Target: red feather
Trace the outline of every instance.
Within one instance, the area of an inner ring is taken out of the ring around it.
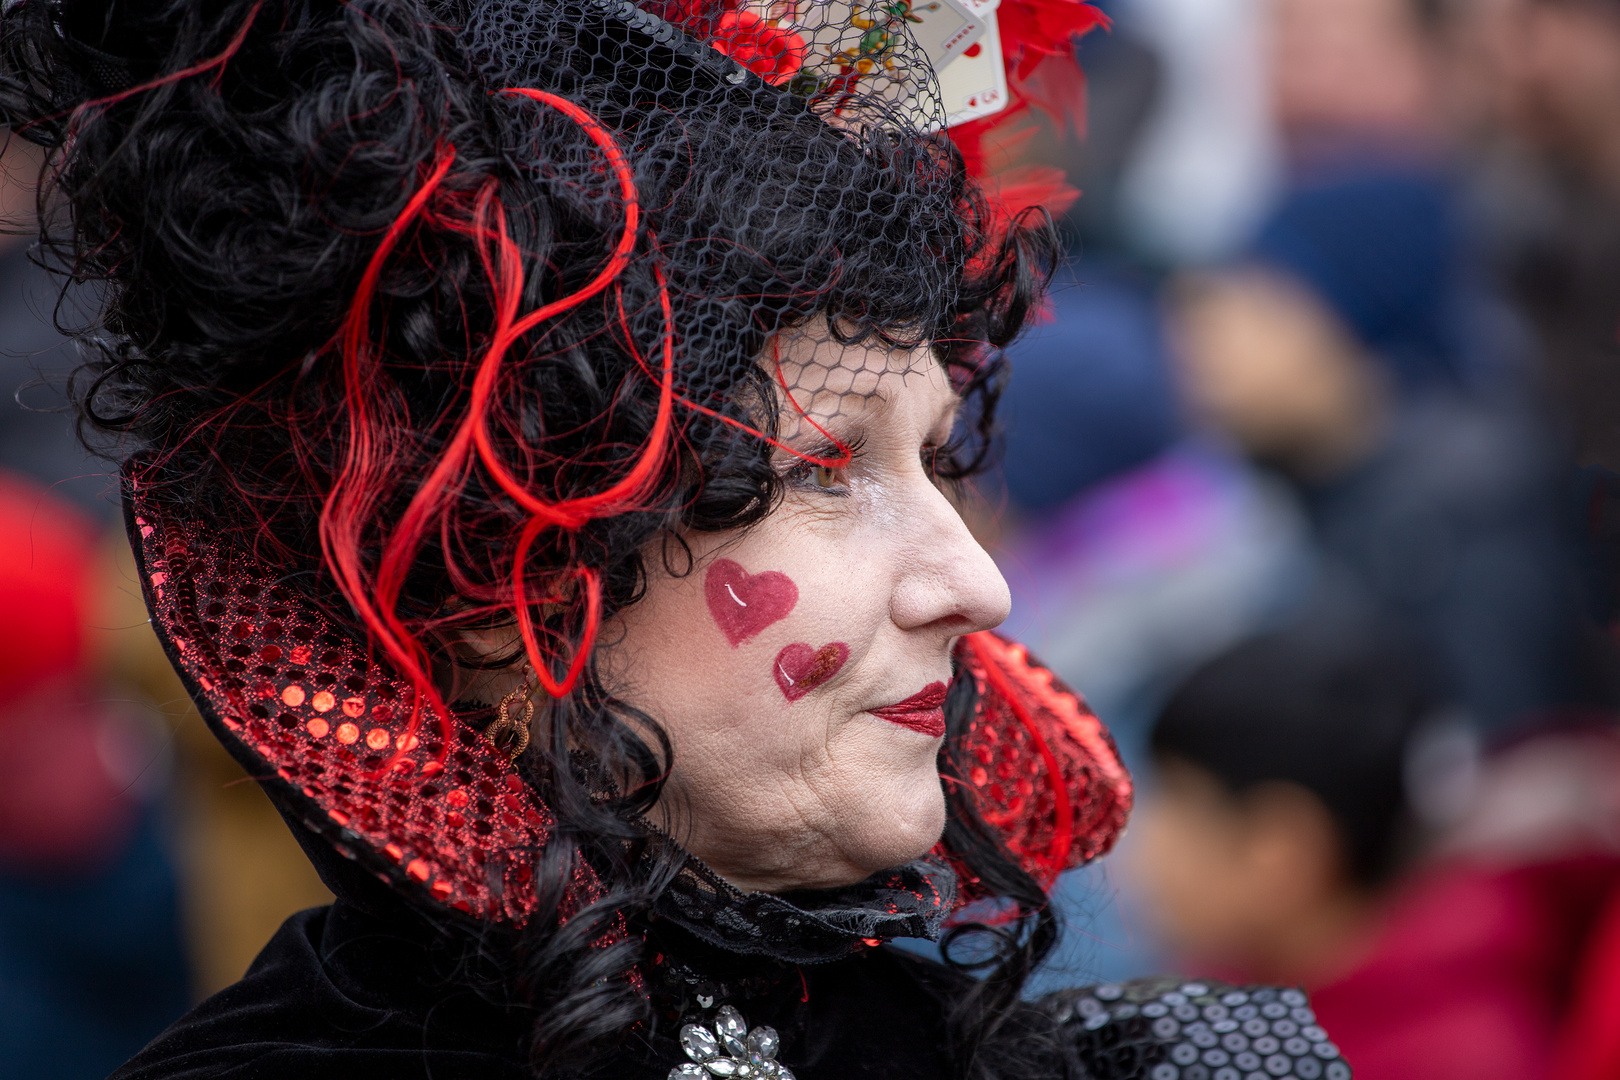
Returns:
[[[1082,0],[1003,0],[997,11],[1010,103],[1000,113],[956,126],[950,132],[970,174],[979,180],[992,204],[998,233],[1030,207],[1044,206],[1055,215],[1063,213],[1080,195],[1055,167],[1014,165],[1017,150],[1036,133],[1027,123],[1032,108],[1047,116],[1060,131],[1071,128],[1083,136],[1085,120],[1085,81],[1074,51],[1078,38],[1096,28],[1111,26],[1106,14]]]
[[[1004,53],[1008,61],[1009,78],[1020,81],[1026,78],[1044,56],[1072,53],[1073,41],[1098,26],[1106,28],[1111,24],[1100,10],[1081,0],[1004,0],[997,11]]]

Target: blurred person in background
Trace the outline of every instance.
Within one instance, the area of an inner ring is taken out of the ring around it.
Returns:
[[[1004,566],[1015,586],[1014,617],[1044,656],[1112,716],[1131,756],[1132,715],[1150,716],[1170,682],[1298,597],[1316,546],[1368,576],[1369,587],[1455,645],[1458,680],[1470,683],[1469,701],[1493,727],[1566,693],[1557,655],[1567,650],[1556,449],[1525,404],[1525,336],[1483,281],[1459,212],[1441,107],[1446,87],[1433,28],[1410,0],[1282,0],[1265,6],[1265,63],[1257,63],[1289,166],[1289,188],[1230,269],[1182,292],[1181,349],[1168,351],[1145,275],[1080,263],[1077,288],[1054,293],[1055,319],[1014,348],[1004,478],[1020,531],[1010,535]],[[1168,2],[1120,5],[1120,26],[1141,41],[1163,42],[1202,22]],[[1175,355],[1190,409],[1232,447],[1266,467],[1256,475],[1188,432],[1170,368]],[[1144,97],[1140,78],[1092,86],[1090,106],[1101,116],[1126,115]],[[1154,117],[1145,135],[1107,157],[1135,159],[1162,134]],[[1166,85],[1191,78],[1164,54]],[[1083,226],[1109,251],[1106,228]],[[1309,528],[1297,520],[1302,495]]]
[[[1531,341],[1489,279],[1467,210],[1446,119],[1452,114],[1445,55],[1428,7],[1405,0],[1278,0],[1273,23],[1273,106],[1290,158],[1290,185],[1241,258],[1183,289],[1178,299],[1181,380],[1193,410],[1299,495],[1322,551],[1438,654],[1448,689],[1485,730],[1499,733],[1574,705],[1607,703],[1606,649],[1583,621],[1571,543],[1561,519],[1568,462],[1537,401]]]
[[[1542,365],[1569,428],[1578,463],[1620,470],[1620,180],[1620,4],[1612,0],[1418,0],[1446,51],[1447,117],[1472,166],[1472,203],[1495,265],[1533,327]]]
[[[1158,306],[1144,291],[1125,280],[1103,278],[1053,293],[1054,317],[1013,350],[1016,374],[1004,399],[1008,435],[1002,475],[1010,502],[1001,516],[998,560],[1014,598],[1009,624],[1031,641],[1031,649],[1107,714],[1124,758],[1134,770],[1145,764],[1146,727],[1167,686],[1207,656],[1248,631],[1290,593],[1294,580],[1306,573],[1303,528],[1292,507],[1225,454],[1187,438],[1174,391]],[[1113,896],[1116,883],[1106,868],[1087,868],[1065,881],[1056,901],[1087,926],[1087,934],[1069,936],[1039,978],[1055,987],[1070,977],[1123,979],[1161,968],[1150,941]]]
[[[0,1074],[17,1077],[87,1080],[105,1075],[187,1007],[190,997],[172,861],[161,830],[162,756],[150,727],[111,691],[101,672],[91,628],[99,601],[97,528],[83,513],[16,474],[0,471],[0,610],[8,615],[0,624]]]
[[[1287,164],[1296,181],[1302,172],[1346,166],[1355,161],[1426,168],[1437,160],[1443,127],[1437,111],[1442,87],[1435,45],[1413,0],[1273,0],[1268,6],[1266,67],[1270,108]]]
[[[1546,378],[1581,469],[1573,501],[1584,536],[1588,611],[1612,631],[1620,622],[1620,357],[1620,3],[1604,0],[1431,0],[1423,5],[1448,51],[1452,120],[1473,156],[1475,202],[1495,263],[1533,328]],[[1547,732],[1499,754],[1490,764],[1491,784],[1475,821],[1455,839],[1457,846],[1504,861],[1553,852],[1614,849],[1620,830],[1620,756],[1614,752],[1612,727],[1592,726]],[[1610,896],[1575,965],[1571,1008],[1562,1047],[1549,1073],[1563,1080],[1600,1080],[1620,1073],[1620,897]]]
[[[1242,644],[1199,670],[1173,695],[1152,732],[1160,782],[1137,824],[1136,865],[1158,927],[1191,975],[1254,976],[1307,986],[1319,1021],[1331,1031],[1361,1080],[1591,1080],[1615,1074],[1573,1067],[1603,1041],[1593,1015],[1613,1001],[1594,991],[1590,957],[1613,930],[1620,866],[1614,830],[1620,745],[1611,734],[1594,735],[1580,755],[1587,767],[1510,756],[1480,768],[1468,736],[1439,696],[1422,650],[1351,589],[1320,596],[1295,622]],[[1567,798],[1544,803],[1532,821],[1502,799],[1506,770],[1551,772],[1565,785]]]
[[[1448,688],[1486,730],[1499,731],[1599,693],[1583,657],[1598,647],[1583,634],[1570,553],[1560,522],[1563,458],[1535,413],[1515,392],[1509,359],[1476,332],[1485,321],[1502,317],[1468,275],[1462,244],[1443,188],[1417,175],[1366,171],[1303,184],[1280,204],[1241,264],[1187,284],[1179,296],[1179,362],[1188,401],[1199,415],[1297,493],[1324,557],[1344,570],[1440,656]]]
[[[1128,760],[1141,760],[1148,723],[1186,672],[1296,607],[1315,580],[1343,578],[1433,655],[1440,691],[1504,745],[1529,726],[1600,719],[1613,696],[1605,670],[1609,649],[1582,619],[1563,520],[1569,457],[1540,409],[1539,341],[1492,286],[1472,205],[1476,159],[1457,135],[1485,113],[1501,127],[1503,86],[1449,34],[1451,12],[1424,0],[1282,0],[1258,7],[1152,2],[1120,6],[1119,26],[1150,47],[1195,39],[1203,68],[1190,73],[1172,48],[1157,53],[1166,99],[1229,100],[1262,81],[1286,170],[1282,194],[1224,270],[1180,280],[1172,349],[1145,294],[1082,265],[1078,295],[1056,294],[1057,316],[1011,355],[1019,370],[1008,403],[1007,487],[1020,529],[1007,537],[1001,564],[1013,588],[1016,632],[1109,718]],[[1498,806],[1549,805],[1548,791],[1592,792],[1557,769],[1520,767],[1523,760],[1606,760],[1581,750],[1602,728],[1555,747],[1541,739],[1484,763]],[[1127,891],[1111,936],[1070,942],[1068,962],[1118,977],[1155,967],[1153,934],[1133,922],[1130,874],[1118,882],[1084,879],[1064,894],[1081,907],[1121,883]],[[1249,127],[1207,122],[1198,136],[1156,114],[1141,147],[1124,150],[1124,203],[1168,190],[1142,181],[1167,160],[1197,161],[1196,145],[1251,143]],[[1232,41],[1252,16],[1264,15],[1265,62],[1220,75],[1236,53],[1204,32],[1219,8]],[[1256,470],[1185,432],[1167,368],[1174,360],[1188,411]],[[1491,835],[1541,835],[1528,825],[1473,830],[1472,851],[1487,858]],[[1084,222],[1082,233],[1115,255],[1124,229]],[[1549,0],[1483,0],[1456,8],[1496,15]],[[1191,242],[1145,246],[1208,258],[1231,249]],[[1212,184],[1209,172],[1189,167],[1179,175]]]
[[[1613,628],[1620,620],[1620,553],[1615,522],[1620,519],[1620,296],[1620,3],[1609,0],[1429,0],[1421,4],[1446,55],[1447,118],[1470,163],[1470,206],[1496,270],[1533,329],[1541,376],[1580,471],[1571,487],[1570,515],[1582,534],[1587,605],[1592,618]]]

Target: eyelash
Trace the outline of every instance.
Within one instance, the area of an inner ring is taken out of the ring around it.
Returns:
[[[862,440],[842,447],[831,445],[818,448],[808,456],[824,460],[847,455],[845,463],[836,467],[821,466],[812,461],[799,460],[785,472],[785,476],[788,481],[800,487],[833,497],[845,497],[849,495],[847,488],[841,490],[819,481],[824,477],[835,481],[857,460],[862,456]]]

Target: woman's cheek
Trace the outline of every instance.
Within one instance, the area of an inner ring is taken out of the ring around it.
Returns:
[[[703,593],[709,619],[737,656],[731,674],[746,682],[765,675],[774,683],[784,704],[792,706],[835,679],[851,659],[851,646],[835,634],[809,632],[817,626],[825,628],[834,620],[813,617],[832,605],[815,603],[825,597],[825,587],[813,586],[808,602],[801,606],[802,591],[798,582],[782,570],[764,567],[748,567],[734,558],[717,558],[704,573]],[[775,643],[785,637],[790,639],[778,647],[762,650],[749,644]],[[802,617],[779,626],[798,610]]]
[[[752,574],[738,562],[728,558],[721,558],[712,563],[704,577],[704,594],[710,619],[734,650],[791,614],[798,603],[800,594],[797,584],[784,572],[772,569],[761,569]]]
[[[943,791],[937,768],[936,744],[912,738],[898,738],[888,725],[854,723],[844,731],[815,784],[834,811],[831,817],[840,846],[850,857],[872,871],[906,862],[927,852],[938,840],[945,826],[946,811]]]

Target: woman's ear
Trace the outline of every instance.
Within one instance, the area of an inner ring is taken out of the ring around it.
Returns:
[[[493,706],[522,682],[525,656],[517,625],[514,621],[491,625],[477,623],[448,628],[440,633],[445,663],[435,666],[435,680],[446,701],[472,701]]]

